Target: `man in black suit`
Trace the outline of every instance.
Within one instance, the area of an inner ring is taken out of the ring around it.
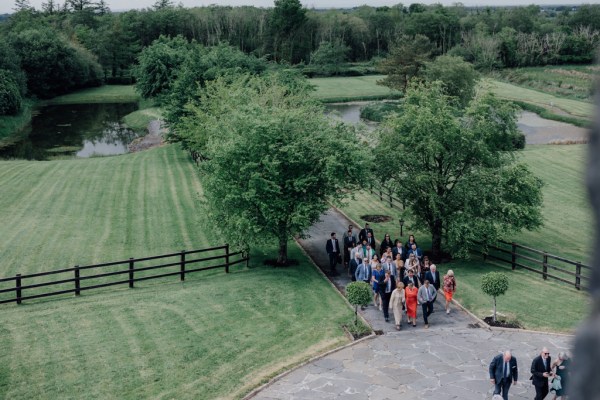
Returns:
[[[440,289],[440,276],[434,263],[430,266],[430,270],[425,273],[424,281],[427,280],[429,281],[431,285],[435,288],[436,292],[431,305],[431,311],[433,314],[433,305],[435,302],[437,298],[437,294]]]
[[[366,223],[364,228],[359,232],[359,241],[362,242],[362,241],[367,239],[368,232],[369,234],[370,232],[374,241],[374,235],[373,231],[370,227],[368,223]]]
[[[403,282],[406,288],[408,285],[409,281],[412,281],[415,287],[418,288],[419,288],[419,282],[418,278],[414,275],[414,272],[411,268],[408,272],[408,275],[405,276],[403,280]]]
[[[348,273],[350,277],[353,282],[357,280],[355,275],[359,265],[362,263],[362,258],[360,253],[356,251],[354,259],[351,260],[349,264],[349,269]]]
[[[329,257],[330,274],[334,276],[337,275],[336,269],[336,265],[340,254],[340,250],[339,243],[336,237],[336,233],[332,231],[331,238],[327,241],[326,248],[326,252],[328,253]]]
[[[551,369],[551,358],[548,349],[544,347],[540,355],[533,359],[531,366],[531,371],[532,375],[531,379],[536,391],[536,395],[535,400],[543,400],[547,396],[549,389],[548,378],[552,376]]]
[[[396,287],[396,279],[391,274],[391,270],[385,270],[385,278],[383,284],[379,285],[380,294],[382,299],[383,312],[384,316],[386,322],[389,322],[389,305],[392,293]]]
[[[351,261],[350,256],[350,252],[352,248],[356,247],[357,242],[356,237],[352,232],[351,228],[349,228],[348,232],[345,233],[343,238],[344,248],[344,260],[345,266],[348,266]],[[351,224],[350,227],[352,226]]]
[[[502,394],[503,400],[508,400],[508,392],[512,382],[517,383],[518,377],[518,370],[516,357],[512,357],[510,350],[505,352],[494,357],[489,367],[489,373],[491,382],[495,385],[494,394]]]

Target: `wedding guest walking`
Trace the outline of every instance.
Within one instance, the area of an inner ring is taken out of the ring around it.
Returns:
[[[540,355],[533,359],[531,366],[531,371],[532,375],[530,379],[535,387],[536,393],[535,400],[543,400],[549,392],[548,378],[552,376],[552,367],[550,354],[547,348],[544,347],[541,352]]]
[[[361,260],[359,256],[359,258],[357,258],[362,261],[359,263],[356,271],[355,274],[356,281],[362,281],[368,284],[372,283],[371,282],[371,276],[372,272],[371,267],[369,262],[364,258]]]
[[[422,305],[423,317],[425,325],[425,328],[429,328],[428,318],[433,311],[433,303],[436,293],[435,288],[430,284],[428,280],[425,280],[422,286],[418,290],[418,302]]]
[[[385,277],[385,273],[382,269],[381,264],[378,263],[375,268],[372,272],[371,280],[374,299],[374,305],[379,308],[380,312],[382,309],[382,303],[380,294],[381,290],[381,286],[383,283]]]
[[[358,267],[362,262],[361,256],[360,253],[354,253],[354,258],[350,261],[348,273],[350,278],[351,278],[351,281],[356,281],[356,272],[358,268]]]
[[[556,378],[560,377],[560,383],[561,389],[557,389],[554,396],[553,400],[560,398],[560,400],[568,400],[568,392],[570,373],[570,360],[565,352],[561,352],[558,354],[558,358],[552,365]]]
[[[329,259],[330,275],[334,276],[338,274],[336,270],[336,265],[340,256],[340,249],[338,240],[336,237],[336,233],[332,231],[331,235],[330,240],[327,241],[326,246],[326,252],[328,253]]]
[[[418,290],[415,286],[412,280],[409,280],[405,289],[405,299],[406,311],[408,323],[412,322],[412,326],[416,327],[417,308],[418,302],[417,298]]]
[[[385,277],[383,282],[380,286],[380,293],[382,301],[383,312],[385,321],[389,323],[389,307],[391,299],[392,293],[396,287],[396,280],[392,274],[390,270],[385,270]]]
[[[385,234],[384,239],[381,243],[380,246],[380,255],[383,255],[386,251],[387,253],[388,248],[391,250],[394,246],[394,244],[392,240],[391,239],[389,234]]]
[[[518,380],[518,372],[517,359],[513,357],[510,351],[505,351],[505,352],[494,357],[489,366],[489,374],[491,383],[495,385],[494,392],[495,395],[503,394],[501,399],[508,400],[508,392],[513,382],[516,384]]]
[[[453,270],[448,270],[447,274],[444,277],[443,289],[445,298],[445,304],[446,314],[450,314],[450,304],[452,300],[454,294],[456,290],[456,283]]]
[[[402,316],[402,312],[404,307],[405,301],[405,296],[404,285],[402,282],[398,282],[396,288],[392,293],[390,300],[390,307],[394,316],[396,331],[401,329]]]

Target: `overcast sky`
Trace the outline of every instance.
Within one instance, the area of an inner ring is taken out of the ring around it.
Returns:
[[[395,0],[301,0],[302,4],[309,8],[344,8],[358,6],[365,4],[372,6],[394,5],[400,3],[407,5],[414,3],[423,3],[427,4],[440,3],[447,5],[451,5],[457,0],[407,0],[403,1]],[[543,0],[531,1],[509,0],[463,0],[462,3],[469,6],[478,5],[486,6],[489,5],[522,5],[531,4],[546,5],[563,4],[576,5],[584,3],[589,4],[600,4],[600,0],[591,0],[587,1],[575,0]],[[253,5],[259,7],[273,7],[274,0],[174,0],[175,4],[181,3],[185,7],[204,6],[212,4],[237,6],[238,5]],[[138,8],[150,7],[157,0],[106,0],[106,2],[112,10],[117,11]],[[14,0],[0,0],[0,13],[7,13],[11,12],[14,4]],[[30,4],[39,10],[42,3],[46,0],[30,0]],[[60,0],[59,3],[63,3],[64,0]]]

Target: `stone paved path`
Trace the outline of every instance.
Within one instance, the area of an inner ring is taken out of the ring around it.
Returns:
[[[455,309],[447,316],[438,300],[437,311],[430,318],[430,329],[423,329],[422,318],[416,328],[404,324],[401,332],[393,330],[393,324],[385,322],[381,313],[371,305],[362,315],[377,329],[383,330],[386,334],[369,339],[308,364],[290,373],[257,394],[253,399],[358,399],[373,400],[396,399],[406,400],[429,399],[441,400],[452,399],[471,400],[492,398],[492,387],[488,379],[487,368],[493,356],[506,349],[510,349],[518,361],[520,382],[510,389],[510,399],[533,399],[536,393],[529,380],[529,370],[532,360],[544,346],[548,347],[553,358],[561,351],[570,351],[573,339],[568,336],[511,331],[491,331],[482,328],[464,312]],[[350,222],[335,210],[330,210],[322,217],[322,221],[311,228],[310,237],[299,242],[322,269],[328,270],[328,259],[324,249],[326,239],[333,230],[341,237]],[[342,275],[333,279],[336,286],[343,288],[349,280],[343,267],[337,266]]]

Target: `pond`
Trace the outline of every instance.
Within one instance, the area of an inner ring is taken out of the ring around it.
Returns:
[[[537,114],[529,112],[523,112],[519,114],[518,123],[518,127],[525,135],[527,144],[543,144],[586,141],[588,137],[588,130],[584,128],[580,128],[569,124],[541,118]],[[371,121],[367,121],[360,118],[360,108],[370,102],[353,102],[351,103],[334,103],[326,105],[326,112],[331,115],[345,122],[355,124],[360,122],[366,124],[369,130],[375,129],[377,123]]]
[[[0,158],[11,159],[46,160],[55,157],[84,157],[113,155],[127,153],[127,146],[137,135],[121,123],[121,119],[138,108],[137,103],[120,103],[116,104],[88,104],[47,106],[36,110],[29,126],[17,136],[0,142]]]

